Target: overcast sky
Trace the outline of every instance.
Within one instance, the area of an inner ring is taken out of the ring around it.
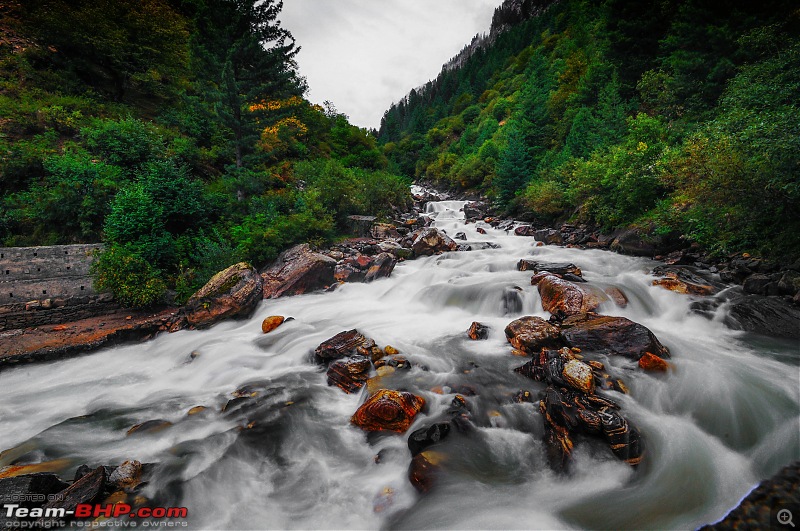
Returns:
[[[494,10],[503,0],[284,0],[284,7],[279,19],[284,27],[291,32],[302,49],[297,58],[301,75],[306,77],[310,90],[308,98],[316,104],[330,99],[340,112],[347,114],[354,125],[378,128],[384,111],[412,89],[436,77],[444,63],[459,52],[476,34],[488,31]]]

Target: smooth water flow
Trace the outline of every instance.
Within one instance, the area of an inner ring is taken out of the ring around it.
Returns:
[[[128,458],[159,464],[144,494],[165,505],[187,506],[192,529],[544,528],[688,529],[720,519],[759,481],[800,456],[800,395],[797,345],[752,339],[690,312],[691,298],[651,286],[650,262],[604,251],[535,246],[534,240],[479,224],[464,224],[461,201],[444,201],[427,205],[427,214],[451,236],[463,230],[468,242],[490,241],[501,248],[451,253],[400,263],[390,278],[367,284],[345,284],[333,293],[318,293],[263,302],[250,320],[222,323],[209,330],[165,334],[150,342],[105,350],[83,357],[0,372],[2,431],[0,464],[62,460],[60,474],[70,478],[78,465],[118,464]],[[627,317],[650,328],[673,353],[669,374],[645,373],[624,357],[602,360],[624,379],[631,394],[609,393],[644,436],[647,454],[637,470],[615,459],[605,445],[578,439],[571,473],[559,476],[547,466],[539,405],[514,403],[510,398],[522,388],[536,394],[546,386],[511,372],[526,360],[511,355],[502,329],[523,314],[547,317],[529,273],[515,270],[522,257],[578,264],[589,282],[620,287],[631,301],[625,310],[610,304],[599,311]],[[322,340],[354,327],[383,346],[394,345],[415,367],[383,378],[381,387],[409,390],[425,398],[427,406],[408,432],[429,424],[449,406],[456,390],[472,389],[468,399],[476,429],[468,434],[454,434],[434,448],[445,472],[434,490],[421,497],[406,479],[411,456],[404,435],[368,435],[348,422],[366,394],[348,395],[326,384],[325,374],[309,355]],[[263,390],[251,406],[222,408],[246,383]],[[125,435],[132,425],[154,419],[168,420],[174,425],[158,432]],[[260,323],[269,314],[295,317],[268,335],[261,334]],[[465,331],[474,320],[492,327],[487,341],[469,341]],[[206,405],[206,412],[188,417],[188,409]]]

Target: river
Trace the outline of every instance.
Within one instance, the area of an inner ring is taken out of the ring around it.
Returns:
[[[482,224],[464,224],[461,201],[443,201],[427,205],[435,226],[450,234],[465,231],[468,242],[492,241],[500,248],[451,253],[401,262],[390,277],[367,284],[345,284],[333,292],[262,301],[252,319],[222,323],[209,330],[164,334],[149,342],[117,347],[58,362],[20,367],[0,373],[2,429],[0,467],[24,454],[26,462],[62,460],[62,475],[69,478],[80,464],[117,464],[129,458],[158,465],[143,494],[166,505],[187,506],[192,529],[467,529],[656,528],[691,529],[720,519],[759,481],[800,456],[800,386],[796,345],[731,331],[722,322],[723,306],[713,321],[690,312],[691,298],[651,285],[650,261],[602,251],[535,246],[534,240]],[[605,445],[578,440],[570,474],[555,474],[546,462],[542,420],[536,403],[514,403],[510,398],[521,388],[538,394],[546,386],[511,372],[526,360],[512,355],[502,329],[523,314],[547,317],[528,273],[515,270],[522,257],[578,264],[589,282],[620,287],[631,301],[624,310],[609,303],[598,311],[623,316],[647,326],[673,353],[668,374],[646,373],[624,357],[603,360],[626,381],[630,394],[609,393],[646,440],[646,456],[636,470],[615,458]],[[446,472],[432,492],[420,496],[407,479],[410,457],[405,435],[367,435],[348,421],[367,393],[348,395],[326,384],[325,372],[310,359],[314,347],[331,336],[354,327],[381,345],[393,345],[415,366],[383,378],[383,387],[413,391],[428,402],[409,432],[426,425],[446,410],[456,391],[468,385],[477,393],[468,399],[475,431],[453,435],[435,448]],[[260,391],[254,406],[220,412],[234,391],[247,384]],[[125,436],[131,425],[161,418],[174,424],[162,431]],[[474,320],[491,326],[488,341],[470,341],[465,332]],[[295,317],[267,335],[261,333],[260,322],[270,314]],[[187,416],[188,409],[200,405],[209,408],[201,414]]]

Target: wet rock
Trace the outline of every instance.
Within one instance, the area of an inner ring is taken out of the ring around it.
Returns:
[[[263,298],[267,299],[302,294],[329,286],[335,283],[334,274],[336,261],[328,256],[313,252],[307,244],[301,244],[284,251],[269,268],[261,273],[264,280]]]
[[[376,256],[368,268],[364,281],[369,282],[381,278],[388,278],[393,270],[397,263],[397,259],[391,254],[383,252]]]
[[[57,475],[50,473],[33,473],[0,479],[0,499],[7,503],[18,503],[22,507],[31,507],[40,506],[47,501],[48,495],[57,493],[67,488],[68,484],[63,482]],[[0,514],[0,523],[5,515]]]
[[[126,433],[127,437],[134,434],[155,433],[159,432],[173,425],[172,423],[163,419],[154,419],[132,426]]]
[[[699,529],[705,531],[729,531],[759,529],[790,529],[789,524],[783,525],[776,523],[777,515],[782,508],[793,512],[795,526],[798,518],[796,510],[800,505],[800,461],[795,461],[782,469],[772,477],[763,481],[754,489],[732,510],[719,522]]]
[[[108,477],[108,482],[120,489],[127,490],[131,489],[139,485],[142,481],[142,465],[139,461],[133,460],[127,460],[115,469]]]
[[[68,511],[74,511],[79,504],[84,504],[99,503],[103,498],[106,492],[107,484],[107,476],[105,468],[101,466],[92,471],[73,483],[70,487],[60,493],[59,499],[55,499],[48,502],[42,507],[46,509],[64,509]],[[40,524],[46,521],[40,520]],[[47,521],[52,520],[48,518]]]
[[[496,249],[501,247],[493,242],[472,242],[468,244],[458,244],[456,250],[464,252],[469,251],[475,251],[489,249]]]
[[[518,286],[512,286],[504,289],[502,300],[503,310],[504,315],[521,313],[523,307],[522,288]]]
[[[665,360],[647,351],[638,361],[638,364],[643,370],[657,372],[666,372],[669,366]]]
[[[465,233],[463,232],[458,232],[454,235],[453,239],[462,240],[467,240],[467,237]]]
[[[578,360],[573,359],[566,362],[561,369],[561,375],[564,381],[571,387],[584,393],[589,394],[594,393],[594,376],[590,366]]]
[[[800,308],[780,297],[766,297],[755,295],[746,295],[746,296],[734,299],[729,308],[728,314],[725,319],[725,324],[732,328],[769,336],[774,336],[799,339],[800,335]]]
[[[591,287],[586,287],[563,279],[549,272],[543,272],[532,276],[531,283],[537,286],[544,309],[554,315],[574,315],[593,311],[603,302],[610,299],[602,290]]]
[[[334,272],[334,278],[339,282],[363,282],[366,280],[367,272],[373,261],[371,257],[359,254],[357,256],[347,258],[336,265]]]
[[[557,348],[561,346],[560,330],[555,326],[541,318],[536,316],[526,316],[511,322],[505,329],[505,334],[509,342],[515,348],[531,354],[538,352],[541,348]]]
[[[618,233],[610,245],[610,250],[625,254],[636,256],[653,257],[658,254],[665,254],[677,249],[685,243],[674,235],[659,235],[649,228],[632,228]]]
[[[315,350],[315,356],[318,361],[327,362],[344,357],[350,354],[359,347],[363,345],[367,342],[367,338],[355,329],[342,332],[323,342]]]
[[[469,338],[473,340],[480,340],[488,338],[489,331],[489,327],[478,322],[473,322],[470,327],[467,333]]]
[[[383,431],[406,432],[425,403],[424,398],[405,392],[381,389],[367,399],[365,403],[360,406],[351,419],[352,423],[366,431]]]
[[[531,226],[527,225],[522,225],[514,228],[514,234],[517,236],[522,236],[533,237],[536,231]]]
[[[228,268],[212,277],[207,284],[190,297],[184,308],[184,314],[187,322],[197,328],[205,328],[225,319],[236,317],[246,317],[250,315],[262,298],[263,281],[261,277],[253,267],[245,263],[239,263]]]
[[[411,461],[409,468],[408,477],[410,482],[419,493],[427,493],[435,486],[440,470],[436,464],[429,459],[431,453],[427,452],[423,452],[414,456]]]
[[[274,330],[282,324],[285,320],[285,316],[271,316],[264,319],[261,326],[262,332],[266,334]]]
[[[329,366],[327,372],[327,382],[329,386],[336,386],[346,393],[351,394],[360,390],[366,383],[369,378],[369,374],[371,367],[370,359],[363,356],[354,356],[347,358],[339,359],[332,362]]]
[[[641,437],[637,429],[630,425],[627,420],[615,411],[607,409],[599,411],[599,415],[601,420],[603,435],[613,454],[619,459],[632,466],[638,465],[641,461],[643,454],[643,445]]]
[[[517,373],[537,381],[545,381],[551,384],[562,387],[568,387],[586,394],[593,394],[595,390],[595,377],[591,366],[579,360],[575,359],[570,350],[566,348],[556,350],[542,350],[538,353],[534,353],[531,360],[522,366],[513,370]]]
[[[476,232],[483,235],[487,234],[486,230],[481,227],[477,227],[476,230]]]
[[[207,407],[203,406],[194,406],[188,410],[187,415],[190,416],[198,415],[198,414],[202,413],[207,410]]]
[[[702,296],[706,296],[714,294],[719,291],[718,287],[708,280],[700,276],[696,272],[696,268],[685,266],[681,267],[677,266],[659,266],[653,269],[653,274],[662,277],[653,281],[652,284],[678,293]]]
[[[401,353],[396,348],[390,345],[386,345],[383,349],[387,356],[388,355],[395,355]]]
[[[624,356],[638,361],[645,353],[649,352],[663,358],[669,358],[669,350],[661,344],[654,334],[647,328],[624,317],[601,316],[594,314],[579,314],[567,318],[561,324],[561,337],[568,346],[579,348],[583,351],[590,351]]]
[[[574,264],[570,263],[564,263],[546,262],[529,259],[521,259],[517,264],[517,270],[522,271],[531,271],[535,274],[545,271],[561,276],[570,275],[580,278],[582,283],[582,272],[580,268]]]
[[[412,455],[415,456],[430,447],[440,442],[447,437],[450,432],[451,427],[449,422],[439,422],[427,427],[421,428],[411,433],[408,440],[408,445]]]
[[[543,242],[548,245],[562,245],[564,242],[563,236],[560,231],[552,229],[536,230],[533,235],[537,241]]]
[[[486,209],[484,204],[475,202],[469,202],[465,204],[463,209],[466,220],[472,220],[483,219],[486,214]]]
[[[424,228],[419,231],[413,241],[411,247],[416,256],[428,256],[444,252],[457,250],[457,244],[445,234],[436,228]]]
[[[412,367],[411,363],[404,357],[398,355],[394,355],[389,358],[383,358],[373,362],[377,370],[383,367],[389,367],[395,369],[410,370]]]

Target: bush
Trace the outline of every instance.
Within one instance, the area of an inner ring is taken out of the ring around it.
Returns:
[[[137,255],[131,247],[113,245],[97,256],[91,267],[95,289],[100,292],[111,292],[119,303],[126,307],[137,308],[142,308],[154,305],[162,300],[167,287],[160,277],[160,272],[151,266],[150,262]]]
[[[92,125],[81,130],[81,135],[90,151],[100,156],[108,163],[132,169],[147,161],[155,156],[164,152],[165,147],[162,139],[153,126],[135,118],[127,118],[122,120],[101,119],[95,120]]]

